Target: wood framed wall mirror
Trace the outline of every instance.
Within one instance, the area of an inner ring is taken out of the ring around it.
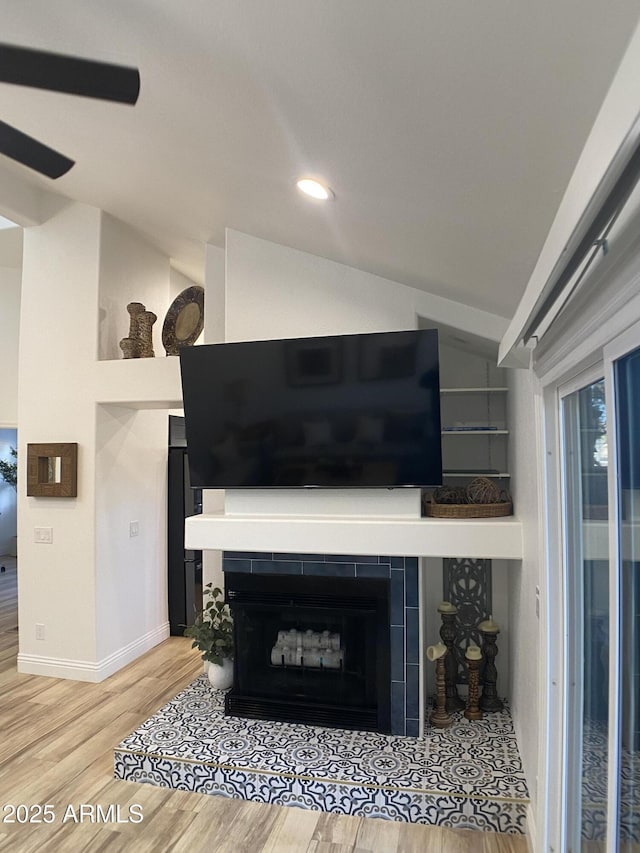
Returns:
[[[27,496],[46,497],[77,497],[77,443],[29,443],[27,447]]]

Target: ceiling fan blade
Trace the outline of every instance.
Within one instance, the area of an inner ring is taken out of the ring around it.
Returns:
[[[74,165],[74,161],[0,120],[0,154],[3,154],[32,169],[54,179],[64,175]]]
[[[7,44],[0,44],[0,82],[26,86],[130,104],[135,104],[138,98],[140,86],[140,75],[136,68],[102,62]]]

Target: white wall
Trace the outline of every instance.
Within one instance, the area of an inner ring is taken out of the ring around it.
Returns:
[[[19,372],[20,453],[24,459],[27,442],[77,441],[78,445],[78,498],[26,498],[25,469],[19,467],[19,616],[20,632],[19,671],[100,680],[168,635],[166,612],[166,492],[167,420],[166,412],[140,412],[96,405],[100,392],[97,367],[98,339],[105,345],[103,353],[114,353],[120,329],[107,340],[105,328],[117,329],[124,304],[138,297],[163,313],[169,303],[169,260],[121,223],[91,207],[73,203],[42,225],[25,229]],[[138,360],[120,360],[116,366],[124,390],[139,383]],[[35,526],[52,527],[53,544],[34,544]],[[129,535],[129,520],[139,521],[139,536],[132,540]],[[45,640],[35,640],[35,623],[45,625]]]
[[[97,302],[101,211],[82,205],[69,205],[45,224],[25,229],[19,367],[19,400],[20,416],[19,457],[25,459],[27,442],[78,442],[78,498],[68,499],[26,497],[26,465],[18,468],[18,526],[20,654],[56,660],[81,661],[96,660],[95,609],[95,483],[94,471],[95,421],[91,368],[96,356]],[[53,545],[34,544],[34,529],[37,525],[53,528]],[[35,639],[35,623],[45,625],[45,641]]]
[[[169,295],[171,302],[184,290],[195,285],[197,283],[173,267],[170,267],[169,276]]]
[[[329,260],[227,229],[226,236],[226,277],[225,336],[227,341],[396,330],[417,328],[418,315],[498,341],[507,326],[504,319]]]
[[[18,349],[21,289],[21,269],[0,266],[0,396],[0,427],[16,427],[18,419]]]
[[[13,486],[0,479],[0,555],[12,554],[15,549],[15,538],[17,530],[17,492]],[[0,428],[0,458],[9,462],[15,461],[11,454],[11,448],[17,448],[17,430]]]
[[[167,439],[168,419],[166,411],[139,411],[113,406],[98,406],[96,425],[96,616],[97,660],[101,661],[138,641],[141,637],[160,630],[167,620],[167,536],[166,517],[167,495]],[[130,536],[131,521],[138,522],[138,536]]]
[[[539,731],[538,703],[539,629],[536,611],[537,589],[539,585],[542,555],[540,545],[539,489],[541,465],[535,401],[536,381],[531,371],[525,370],[506,371],[509,382],[510,461],[512,479],[512,493],[515,515],[523,524],[523,564],[512,563],[507,574],[511,638],[510,671],[511,699],[515,726],[525,772],[529,785],[533,812],[535,812],[537,798],[536,783]]]
[[[206,343],[215,343],[225,341],[225,249],[211,245],[207,245],[205,255],[205,281],[206,285],[205,304],[205,317],[204,338]]]
[[[13,264],[10,266],[0,266],[0,458],[12,462],[10,447],[17,447],[17,438],[15,430],[18,420],[18,356],[21,290],[22,229],[5,229],[0,236],[19,245],[11,247],[11,251],[0,251],[1,263]],[[17,531],[17,491],[0,479],[0,555],[12,553],[15,549],[15,539]]]

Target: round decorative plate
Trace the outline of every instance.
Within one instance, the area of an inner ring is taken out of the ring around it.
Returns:
[[[168,355],[178,355],[180,347],[193,345],[202,331],[204,323],[204,289],[200,286],[194,285],[181,292],[175,299],[167,311],[162,330],[162,343]]]

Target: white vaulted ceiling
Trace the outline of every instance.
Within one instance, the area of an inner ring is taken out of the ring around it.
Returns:
[[[28,183],[101,208],[136,227],[167,251],[179,269],[201,280],[204,243],[223,245],[225,226],[338,261],[510,318],[521,296],[578,157],[640,14],[637,0],[557,0],[191,0],[102,0],[17,3],[1,0],[2,41],[137,66],[142,79],[139,102],[131,107],[0,84],[0,118],[77,160],[74,169],[54,182],[0,157],[0,169]],[[302,174],[324,178],[336,194],[334,202],[306,202],[294,185]]]

